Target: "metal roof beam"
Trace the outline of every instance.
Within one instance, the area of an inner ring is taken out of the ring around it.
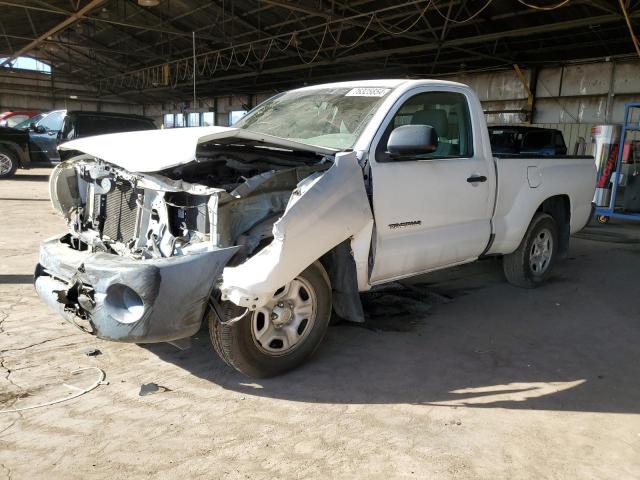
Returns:
[[[357,61],[367,60],[389,56],[424,52],[436,50],[438,46],[434,43],[429,43],[360,53],[331,60],[320,60],[307,64],[300,64],[269,68],[259,71],[226,75],[210,80],[205,80],[198,82],[199,85],[240,79],[263,75],[290,72],[307,69],[313,67],[332,65]],[[457,47],[482,43],[498,39],[518,37],[583,27],[592,24],[602,24],[620,21],[618,15],[604,15],[599,17],[583,18],[531,27],[522,28],[492,33],[471,37],[448,40],[443,43],[443,47]],[[161,87],[160,89],[154,88],[156,91],[172,87]]]
[[[17,58],[30,52],[35,48],[43,41],[49,37],[61,31],[81,19],[84,15],[89,13],[107,1],[105,0],[91,0],[87,5],[76,12],[31,42],[14,53],[8,58],[3,61],[0,65],[2,67],[13,61]]]

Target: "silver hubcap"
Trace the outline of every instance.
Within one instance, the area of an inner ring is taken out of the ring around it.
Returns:
[[[312,286],[303,277],[298,277],[286,286],[276,291],[271,301],[253,313],[251,322],[252,326],[252,335],[255,345],[264,353],[274,356],[282,355],[291,352],[301,345],[311,331],[316,319],[317,305],[316,295]]]
[[[11,159],[6,155],[2,153],[0,153],[0,175],[4,175],[10,172],[13,166],[13,163]]]
[[[548,229],[542,229],[536,236],[531,247],[529,259],[530,268],[534,275],[542,275],[549,267],[553,251],[553,241],[551,233]]]

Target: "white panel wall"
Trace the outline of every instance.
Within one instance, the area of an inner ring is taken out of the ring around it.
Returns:
[[[23,71],[14,71],[7,69],[0,69],[0,111],[21,110],[48,110],[57,109],[98,110],[122,113],[144,114],[144,105],[123,101],[107,101],[101,99],[97,90],[74,79],[61,75],[53,76],[35,72]]]

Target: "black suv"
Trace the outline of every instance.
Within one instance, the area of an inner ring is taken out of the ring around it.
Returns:
[[[41,114],[11,128],[0,128],[0,178],[7,178],[13,175],[18,167],[28,168],[31,163],[39,162],[52,163],[68,158],[72,153],[65,152],[62,159],[56,147],[61,143],[77,138],[110,133],[157,129],[152,119],[143,116],[104,112],[70,111],[58,110]]]

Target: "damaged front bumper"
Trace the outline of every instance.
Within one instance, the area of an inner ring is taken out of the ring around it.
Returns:
[[[100,338],[114,341],[143,343],[166,342],[189,337],[198,331],[211,292],[223,269],[238,247],[225,248],[187,255],[165,258],[138,260],[107,253],[93,253],[72,248],[69,241],[69,236],[52,238],[44,242],[40,249],[39,262],[35,274],[35,285],[38,295],[54,310],[67,320],[83,330]]]

